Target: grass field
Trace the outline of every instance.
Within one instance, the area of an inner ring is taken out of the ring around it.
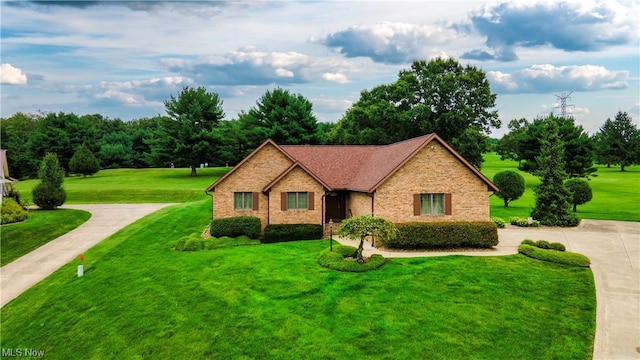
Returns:
[[[640,166],[629,166],[625,172],[620,172],[618,167],[607,168],[606,166],[598,166],[597,176],[592,178],[589,182],[593,193],[593,200],[577,207],[577,214],[580,218],[610,220],[640,221]],[[491,215],[500,217],[507,221],[511,216],[528,217],[535,203],[533,186],[539,183],[539,179],[531,174],[517,170],[517,162],[509,160],[501,161],[498,155],[492,154],[486,154],[482,169],[483,173],[491,180],[498,171],[511,170],[518,171],[525,179],[526,188],[524,194],[521,198],[510,203],[508,208],[504,208],[503,200],[494,195],[490,197]]]
[[[3,266],[17,258],[74,229],[89,219],[91,215],[89,212],[79,210],[63,209],[58,210],[30,210],[29,214],[29,218],[25,221],[18,223],[2,225],[0,228],[1,235],[0,248],[0,266]]]
[[[589,268],[574,268],[533,260],[520,255],[474,258],[455,256],[436,258],[394,259],[378,270],[360,274],[337,272],[320,267],[316,262],[318,255],[327,245],[326,241],[310,241],[230,248],[192,253],[170,250],[180,237],[203,230],[210,217],[210,202],[203,200],[163,209],[129,226],[87,251],[84,278],[75,277],[75,263],[70,263],[1,309],[2,348],[43,349],[48,359],[127,358],[191,359],[196,358],[247,359],[253,358],[328,359],[471,358],[488,359],[587,359],[591,356],[595,324],[595,294],[592,274]]]
[[[190,177],[190,169],[182,168],[156,168],[154,169],[123,169],[101,170],[95,175],[84,178],[80,176],[66,177],[63,186],[67,193],[67,200],[64,204],[117,203],[170,203],[195,201],[208,198],[204,190],[221,176],[229,170],[229,168],[210,168],[198,169],[198,177]],[[40,180],[28,180],[13,184],[14,186],[28,202],[32,203],[31,196],[31,190]]]

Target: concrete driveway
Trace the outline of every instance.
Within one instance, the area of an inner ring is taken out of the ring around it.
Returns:
[[[92,215],[91,218],[79,227],[0,268],[0,308],[40,281],[102,240],[128,225],[147,215],[172,204],[92,204],[90,205],[71,205],[62,207],[89,211]]]
[[[441,256],[455,254],[474,256],[489,256],[515,254],[521,241],[525,239],[544,240],[563,243],[569,251],[580,253],[589,257],[592,262],[591,268],[594,275],[597,301],[596,330],[593,359],[601,360],[640,359],[640,222],[583,220],[580,226],[575,228],[522,228],[509,226],[499,230],[500,244],[493,250],[447,252],[383,251],[365,245],[364,255],[379,253],[386,257]],[[343,239],[338,241],[357,247],[356,242]]]

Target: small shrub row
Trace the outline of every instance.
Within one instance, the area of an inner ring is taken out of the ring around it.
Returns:
[[[528,218],[516,217],[510,217],[509,221],[511,225],[515,225],[521,227],[539,227],[540,225],[540,221],[536,220],[532,220],[530,224]]]
[[[356,261],[355,256],[356,248],[354,247],[341,245],[333,245],[333,252],[328,248],[322,251],[318,259],[318,264],[324,267],[338,271],[351,272],[364,272],[374,270],[380,268],[387,261],[382,255],[374,254],[369,258],[365,258],[365,264],[360,264]]]
[[[241,236],[236,238],[226,237],[217,238],[213,237],[205,239],[197,234],[191,234],[193,235],[186,236],[179,239],[174,249],[177,251],[191,251],[210,250],[220,248],[247,245],[255,245],[260,244],[259,240],[250,238],[246,236]]]
[[[24,221],[28,218],[28,212],[17,202],[12,198],[5,198],[2,200],[0,220],[0,224],[6,224]]]
[[[271,243],[292,241],[301,240],[312,240],[321,239],[323,236],[323,229],[321,225],[317,224],[270,224],[264,229],[263,243]]]
[[[397,236],[393,239],[388,240],[384,243],[385,247],[400,249],[454,248],[489,248],[498,245],[498,235],[496,223],[490,222],[434,222],[426,223],[422,222],[418,223],[405,223],[397,225]]]
[[[537,247],[543,249],[547,249],[560,251],[564,251],[567,249],[566,248],[563,244],[556,242],[551,243],[545,240],[541,240],[535,241],[528,239],[522,240],[522,244],[524,244]]]
[[[236,217],[232,217],[215,219],[210,224],[210,235],[217,238],[225,236],[234,238],[241,236],[246,236],[253,239],[256,239],[260,237],[261,229],[261,223],[260,218],[248,216],[240,216]]]
[[[496,224],[497,227],[500,228],[505,228],[505,222],[502,218],[496,217],[491,217],[490,220],[491,221]]]
[[[563,251],[557,251],[546,249],[544,249],[524,243],[518,246],[518,252],[526,256],[540,260],[577,267],[588,267],[590,264],[590,259],[584,255],[576,253]]]

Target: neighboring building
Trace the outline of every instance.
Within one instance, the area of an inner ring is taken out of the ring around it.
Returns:
[[[9,193],[11,192],[11,184],[14,179],[9,176],[9,171],[6,152],[8,151],[4,149],[0,149],[0,166],[2,169],[0,176],[0,199],[5,197]]]
[[[270,140],[266,141],[205,191],[213,193],[213,218],[240,216],[254,216],[261,219],[263,228],[269,224],[303,223],[326,224],[331,219],[336,222],[349,217],[367,214],[385,218],[396,223],[419,221],[489,221],[489,191],[498,191],[496,186],[435,134],[431,134],[388,145],[279,145]]]

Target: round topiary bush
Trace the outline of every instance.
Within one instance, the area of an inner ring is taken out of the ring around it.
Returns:
[[[387,261],[382,255],[374,254],[369,258],[365,258],[365,262],[361,264],[356,261],[356,253],[357,249],[355,247],[340,245],[333,245],[333,252],[328,248],[321,252],[318,260],[318,264],[324,267],[334,270],[346,272],[364,272],[378,269]]]

